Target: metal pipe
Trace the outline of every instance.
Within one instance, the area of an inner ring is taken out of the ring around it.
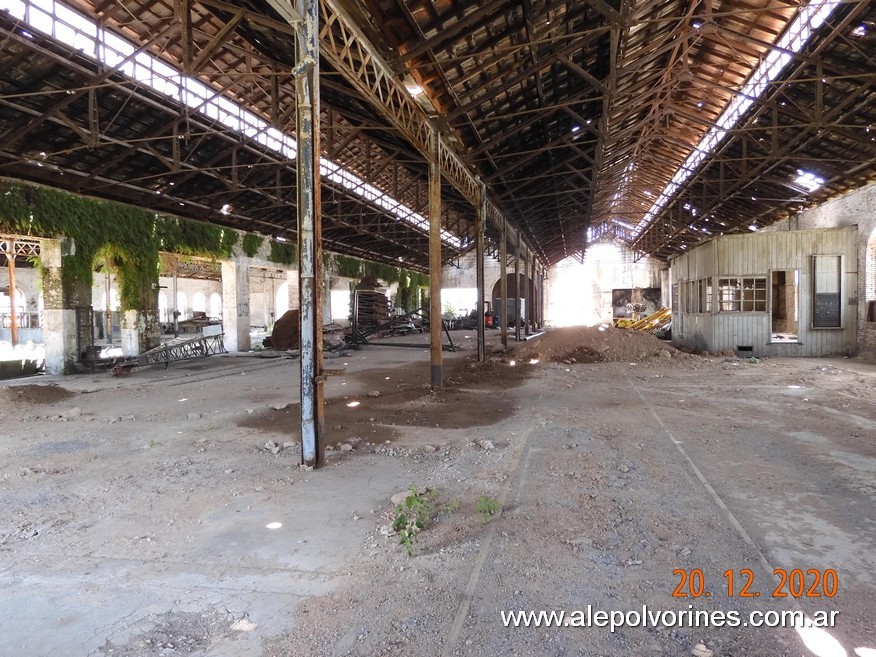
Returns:
[[[434,139],[432,158],[429,163],[429,257],[430,279],[430,341],[431,385],[433,389],[441,387],[443,383],[442,362],[443,356],[442,352],[441,281],[441,175],[439,165],[439,154],[440,142],[436,135]]]
[[[476,244],[476,268],[477,290],[476,316],[477,328],[477,356],[478,362],[484,362],[486,358],[485,335],[485,252],[486,192],[485,185],[482,185],[479,205],[476,212],[475,222]]]
[[[14,348],[18,343],[19,336],[18,327],[18,318],[16,306],[16,282],[15,251],[15,241],[10,239],[7,244],[8,250],[6,254],[9,281],[10,315],[11,324],[10,328],[11,334],[11,344]]]
[[[507,314],[507,296],[508,292],[507,281],[507,238],[506,221],[503,216],[502,221],[500,244],[500,282],[501,308],[500,312],[501,316],[501,341],[503,348],[507,348]]]
[[[297,124],[296,129],[298,152],[296,160],[297,176],[300,322],[300,379],[302,464],[312,467],[320,467],[324,460],[324,425],[321,296],[321,227],[319,147],[319,45],[318,40],[319,0],[296,0],[296,8],[303,20],[297,31],[298,67],[300,74],[296,79]]]

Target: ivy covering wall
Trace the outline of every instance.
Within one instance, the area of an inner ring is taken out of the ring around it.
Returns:
[[[364,277],[372,277],[390,284],[399,283],[395,301],[397,307],[404,307],[408,311],[413,310],[421,305],[421,290],[429,286],[429,276],[418,272],[413,272],[404,268],[366,261],[351,257],[334,254],[327,254],[325,260],[325,268],[337,276],[351,278],[357,280]]]
[[[217,259],[231,257],[239,236],[237,231],[211,224],[158,213],[115,202],[88,198],[61,191],[14,181],[0,180],[0,232],[31,236],[73,240],[63,257],[62,280],[64,297],[70,305],[89,305],[95,264],[109,260],[119,276],[122,309],[142,309],[155,307],[154,296],[159,274],[159,251]],[[270,260],[285,265],[295,264],[295,247],[272,241]],[[249,256],[258,251],[263,241],[262,236],[246,234],[242,248]]]
[[[121,203],[84,197],[62,191],[15,181],[0,180],[0,232],[28,236],[72,240],[71,246],[63,251],[62,282],[64,298],[67,305],[90,305],[94,268],[108,261],[119,277],[122,309],[154,309],[160,267],[159,252],[219,259],[230,258],[239,239],[238,231],[213,224],[185,219],[138,208]],[[399,285],[398,300],[405,298],[415,308],[420,298],[420,290],[429,284],[429,276],[402,268],[335,254],[325,254],[325,270],[337,276],[359,279],[368,276]],[[292,244],[271,239],[268,260],[290,268],[297,264],[297,248]],[[254,257],[263,246],[264,237],[245,233],[239,248],[247,257]]]

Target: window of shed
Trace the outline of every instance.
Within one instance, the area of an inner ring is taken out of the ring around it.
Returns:
[[[756,278],[742,278],[742,312],[765,312],[767,301],[767,283],[766,278],[760,277]]]
[[[718,282],[718,308],[719,312],[738,312],[741,308],[741,298],[740,279],[736,278],[720,278]]]
[[[718,312],[765,312],[767,308],[767,277],[734,277],[732,278],[720,278],[718,282]]]

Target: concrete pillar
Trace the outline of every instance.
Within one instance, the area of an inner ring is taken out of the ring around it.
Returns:
[[[121,348],[125,356],[137,356],[159,345],[160,341],[160,327],[157,307],[153,309],[137,310],[123,310],[121,317]]]
[[[70,370],[77,359],[76,313],[74,309],[69,308],[63,291],[62,272],[62,244],[60,240],[43,239],[40,246],[42,270],[42,287],[44,300],[43,321],[43,332],[46,354],[46,372],[53,375],[62,374]]]
[[[233,260],[221,261],[222,283],[224,347],[230,352],[248,351],[251,347],[250,338],[250,297],[249,264],[247,259],[237,258]]]

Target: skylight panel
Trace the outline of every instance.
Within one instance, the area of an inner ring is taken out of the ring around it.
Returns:
[[[14,17],[97,60],[111,68],[118,68],[122,74],[220,123],[229,129],[247,136],[256,142],[290,160],[297,157],[297,144],[292,136],[275,128],[262,118],[197,80],[184,76],[167,64],[143,51],[139,53],[133,44],[104,28],[100,28],[90,19],[69,8],[51,0],[0,0],[0,11],[7,11]],[[320,169],[326,178],[391,213],[398,219],[421,230],[427,230],[429,221],[398,201],[388,199],[387,195],[358,177],[324,158],[320,158]],[[441,230],[442,242],[457,248],[462,247],[462,240],[447,231]]]
[[[739,121],[791,60],[793,53],[798,53],[839,4],[836,0],[814,0],[801,9],[770,51],[736,94],[710,129],[684,162],[652,206],[646,213],[634,231],[634,236],[640,235],[672,198],[678,189],[726,136],[728,131],[735,127]]]

